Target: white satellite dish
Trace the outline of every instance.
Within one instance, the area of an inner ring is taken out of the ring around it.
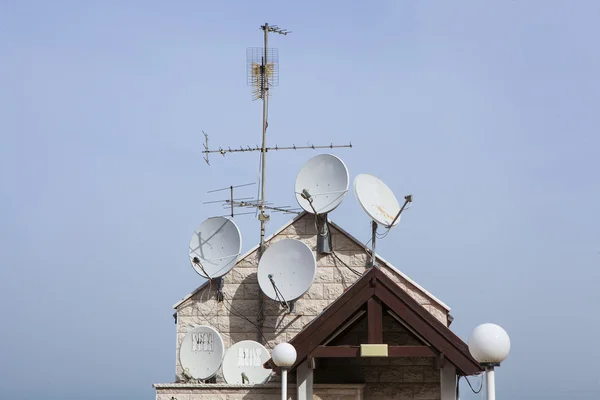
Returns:
[[[307,161],[302,167],[297,176],[295,184],[295,192],[298,203],[305,211],[318,214],[325,214],[333,210],[340,205],[348,190],[349,180],[348,171],[343,161],[339,158],[330,154],[322,154],[314,157]]]
[[[221,277],[229,272],[235,265],[241,252],[242,246],[241,234],[239,229],[233,220],[223,217],[214,217],[205,220],[193,234],[190,242],[189,251],[190,260],[197,273],[204,277],[209,279]]]
[[[251,340],[246,340],[235,343],[228,349],[223,360],[222,368],[225,381],[229,384],[265,384],[271,375],[271,370],[263,367],[264,363],[269,360],[270,356],[268,350],[261,344]]]
[[[260,259],[257,274],[259,286],[265,295],[274,300],[282,302],[292,301],[302,296],[310,287],[314,279],[316,272],[316,260],[313,251],[304,243],[295,239],[282,239],[270,245]]]
[[[368,174],[359,174],[354,181],[354,190],[357,200],[362,208],[369,216],[375,222],[387,228],[395,226],[400,222],[400,218],[399,214],[401,207],[396,197],[390,189],[380,179]]]
[[[194,379],[203,380],[211,378],[215,375],[221,364],[224,353],[224,344],[221,336],[218,331],[209,326],[202,325],[194,328],[186,334],[181,344],[179,352],[179,357],[182,368],[188,372]]]

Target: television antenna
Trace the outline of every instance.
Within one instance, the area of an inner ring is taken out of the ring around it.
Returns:
[[[265,205],[264,208],[273,212],[288,213],[298,215],[302,213],[297,208],[292,210],[291,206],[278,206],[280,207]],[[236,201],[232,201],[226,200],[226,204],[231,204],[233,209],[233,206],[239,207],[252,208],[257,208],[261,206],[258,202]],[[243,214],[248,214],[246,213],[240,213]],[[264,204],[269,204],[268,202]],[[255,212],[251,212],[251,214]]]
[[[231,204],[230,209],[230,214],[226,214],[232,218],[235,216],[233,203],[236,201],[242,201],[253,200],[253,197],[244,197],[234,198],[234,189],[249,186],[257,184],[253,182],[249,183],[237,185],[232,185],[224,188],[211,190],[206,192],[207,194],[219,192],[223,191],[228,190],[230,195],[229,199],[223,199],[203,202],[203,204],[226,203]],[[225,214],[221,216],[226,216]]]
[[[270,88],[279,85],[279,69],[278,50],[274,48],[269,48],[268,43],[269,33],[276,33],[284,36],[292,32],[274,25],[265,24],[259,27],[263,32],[264,44],[262,48],[248,48],[246,53],[247,73],[247,84],[252,87],[253,100],[262,100],[262,141],[261,146],[232,148],[217,147],[218,149],[209,147],[209,138],[207,133],[203,132],[205,139],[203,154],[205,162],[209,165],[209,154],[218,153],[224,156],[229,153],[260,152],[260,168],[261,172],[259,184],[260,197],[252,206],[258,211],[257,216],[260,223],[260,241],[258,255],[259,261],[266,250],[265,241],[266,224],[270,219],[269,210],[273,212],[280,211],[286,208],[280,207],[280,210],[268,205],[266,201],[266,155],[268,151],[317,149],[352,148],[352,143],[345,145],[335,145],[331,143],[327,145],[316,145],[298,146],[294,145],[281,147],[277,145],[271,147],[267,147],[268,109],[268,102],[271,95]],[[259,296],[259,313],[257,317],[258,327],[258,340],[262,342],[262,328],[264,321],[262,310],[262,305],[265,298],[264,294]],[[233,206],[243,206],[235,203],[244,200],[233,200],[231,194],[229,208],[233,215]]]
[[[292,32],[274,25],[265,24],[260,26],[264,36],[264,47],[248,48],[246,53],[247,65],[247,84],[252,87],[253,100],[262,100],[263,104],[262,137],[262,145],[250,146],[235,148],[230,147],[214,149],[209,148],[209,135],[203,131],[205,139],[203,154],[205,162],[209,165],[209,154],[218,153],[224,156],[226,153],[261,152],[261,158],[260,167],[261,171],[260,188],[260,198],[253,207],[259,208],[258,218],[260,222],[260,245],[259,257],[265,252],[265,227],[270,218],[266,211],[283,211],[273,207],[268,207],[265,199],[266,195],[266,155],[268,151],[317,149],[352,148],[352,144],[342,145],[336,145],[332,143],[328,145],[284,146],[267,147],[268,112],[268,101],[271,96],[270,88],[279,85],[279,70],[278,49],[268,47],[268,33],[276,33],[282,35],[286,35]],[[230,206],[231,210],[236,205],[241,206],[241,204],[235,204],[236,200],[230,200]],[[243,206],[249,206],[248,202]]]
[[[229,213],[225,215],[221,215],[221,217],[229,216],[229,217],[233,218],[237,215],[257,214],[255,212],[235,212],[235,208],[260,208],[260,203],[252,197],[234,197],[234,190],[238,188],[250,186],[257,184],[253,182],[239,185],[233,185],[224,188],[207,191],[207,193],[214,193],[229,190],[229,199],[222,199],[203,202],[203,204],[207,204],[222,203],[223,208],[229,209]],[[300,214],[299,209],[292,209],[291,206],[272,206],[270,202],[265,202],[265,209],[275,212],[294,214],[296,215]]]

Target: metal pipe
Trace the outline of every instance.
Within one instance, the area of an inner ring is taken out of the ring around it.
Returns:
[[[281,374],[282,384],[282,392],[281,399],[283,400],[287,400],[287,368],[282,368]]]
[[[398,213],[389,226],[389,228],[393,227],[394,224],[400,216],[401,214],[404,210],[407,204],[412,201],[412,195],[410,195],[405,197],[405,201],[403,205]]]
[[[487,400],[495,400],[495,381],[494,368],[493,366],[490,366],[486,367],[486,382]]]
[[[266,165],[266,139],[267,121],[268,99],[268,79],[266,71],[268,64],[268,35],[269,27],[268,23],[265,23],[264,28],[264,52],[263,67],[261,71],[262,77],[261,87],[263,104],[263,116],[262,139],[262,146],[261,153],[262,159],[261,163],[262,167],[261,186],[261,196],[260,221],[261,225],[260,242],[260,250],[261,256],[264,251],[265,225],[265,216],[264,214],[265,210],[264,206],[265,198],[265,187]]]
[[[261,74],[262,83],[261,92],[263,103],[263,116],[262,137],[261,160],[261,186],[260,209],[259,219],[260,221],[260,233],[259,260],[265,252],[265,228],[266,218],[264,213],[265,207],[265,187],[266,165],[266,140],[267,118],[267,112],[268,108],[267,97],[268,83],[266,74],[268,50],[268,35],[269,27],[267,22],[263,27],[264,33],[264,56]],[[259,343],[263,343],[263,326],[264,318],[263,313],[264,293],[259,292],[259,300],[257,320],[258,326],[257,338]]]
[[[372,247],[371,266],[374,267],[375,265],[375,252],[376,242],[376,238],[377,226],[378,228],[377,221],[376,223],[373,219],[372,224]]]
[[[230,186],[230,191],[231,209],[231,216],[233,219],[234,215],[234,207],[233,200],[234,202],[233,191],[233,186]]]

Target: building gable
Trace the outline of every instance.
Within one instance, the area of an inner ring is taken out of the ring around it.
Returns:
[[[175,305],[177,312],[177,374],[180,378],[182,371],[178,356],[181,343],[186,333],[192,328],[199,325],[209,325],[214,327],[220,332],[227,348],[240,340],[254,340],[262,342],[268,348],[272,348],[278,343],[291,340],[329,305],[338,298],[368,270],[366,266],[371,252],[357,240],[332,222],[329,222],[334,254],[317,254],[317,272],[314,282],[305,294],[295,302],[294,312],[290,313],[285,310],[276,302],[267,298],[261,301],[261,293],[257,282],[258,246],[250,250],[240,258],[233,270],[223,277],[223,302],[217,299],[217,280],[206,282]],[[404,275],[380,257],[376,257],[382,271],[441,323],[447,325],[449,308]],[[315,252],[317,244],[317,233],[312,214],[303,213],[288,223],[266,240],[267,246],[279,240],[291,238],[303,241]],[[262,332],[259,331],[259,318],[262,318]]]
[[[293,370],[308,358],[355,358],[360,355],[361,344],[385,344],[390,357],[431,357],[444,358],[453,364],[462,375],[470,375],[480,373],[482,369],[469,353],[467,345],[446,326],[436,319],[376,266],[367,272],[347,291],[335,301],[297,335],[289,341],[296,349],[298,354],[296,363],[289,369]],[[406,328],[407,340],[398,340],[394,337],[384,336],[384,316],[390,316]],[[351,327],[359,325],[366,318],[367,331],[348,341],[347,334]],[[276,367],[270,359],[265,365]]]

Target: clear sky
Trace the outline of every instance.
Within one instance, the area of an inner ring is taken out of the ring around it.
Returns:
[[[280,86],[274,89],[270,110],[269,141],[271,145],[353,143],[354,149],[334,151],[347,163],[352,179],[361,172],[377,175],[400,196],[413,193],[414,205],[377,249],[385,258],[453,308],[453,330],[466,341],[476,324],[492,321],[503,326],[512,337],[512,353],[496,374],[499,399],[598,399],[600,242],[599,115],[600,92],[598,43],[600,3],[592,1],[509,0],[495,1],[254,2],[242,1],[0,1],[0,258],[0,389],[5,399],[151,399],[153,383],[173,381],[175,369],[175,328],[171,306],[202,282],[189,265],[187,249],[191,233],[205,218],[223,213],[219,205],[201,203],[221,198],[206,191],[257,180],[258,153],[213,156],[210,168],[202,161],[202,129],[210,134],[211,145],[259,145],[261,126],[261,103],[251,101],[251,90],[246,85],[245,48],[262,45],[259,26],[266,21],[294,31],[288,36],[272,36],[271,44],[280,50]],[[268,153],[267,198],[279,205],[295,205],[293,183],[300,166],[316,151]],[[369,221],[351,193],[330,218],[362,240],[369,239]],[[253,216],[238,217],[246,250],[258,241],[259,225]],[[287,222],[288,216],[274,216],[268,233]],[[255,196],[257,187],[240,190],[239,195]],[[474,399],[464,383],[462,399]]]

